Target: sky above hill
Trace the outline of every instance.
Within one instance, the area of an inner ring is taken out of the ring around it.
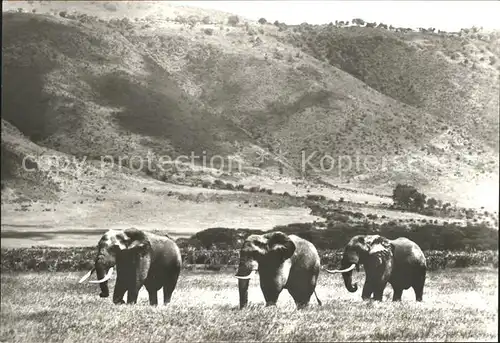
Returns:
[[[257,20],[262,17],[273,23],[276,20],[290,24],[299,24],[305,22],[312,24],[325,24],[330,22],[350,20],[354,18],[360,18],[369,22],[381,22],[398,27],[406,27],[415,28],[422,27],[427,28],[432,27],[446,31],[458,31],[462,28],[475,26],[487,29],[500,29],[500,21],[498,17],[500,10],[500,1],[403,1],[399,0],[387,1],[310,1],[175,1],[174,4],[219,10],[236,14],[250,19]]]

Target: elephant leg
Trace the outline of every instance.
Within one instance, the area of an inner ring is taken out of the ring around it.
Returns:
[[[386,283],[384,283],[377,285],[374,290],[374,300],[378,301],[382,301],[383,299],[383,293],[386,286]]]
[[[288,290],[290,294],[294,300],[296,305],[298,309],[302,309],[307,307],[309,305],[310,299],[311,296],[313,292],[309,290],[305,290],[301,292],[299,291],[294,291]]]
[[[163,286],[164,304],[165,305],[167,305],[171,300],[172,295],[175,289],[180,271],[176,271],[173,275],[169,275],[166,279]]]
[[[267,285],[263,286],[261,282],[261,289],[263,293],[266,302],[266,306],[275,306],[282,289],[276,285]]]
[[[298,283],[291,284],[290,280],[287,286],[287,290],[294,300],[296,305],[298,309],[302,309],[307,307],[309,305],[310,299],[314,291],[316,284],[316,278],[312,278],[312,280],[308,282],[303,281]],[[293,281],[297,281],[296,279]]]
[[[158,305],[158,290],[152,287],[150,287],[146,289],[148,292],[150,305],[154,306]]]
[[[114,290],[113,297],[113,303],[116,304],[123,304],[125,303],[123,299],[125,292],[127,291],[125,285],[124,285],[122,280],[118,279],[117,279]]]
[[[129,289],[127,295],[127,304],[136,304],[138,295],[138,291],[137,291],[134,286],[133,288]]]
[[[413,283],[412,288],[413,288],[415,292],[416,300],[417,301],[421,302],[423,299],[423,292],[425,281],[426,273],[425,269],[423,272],[418,273],[416,279]]]
[[[393,287],[393,297],[392,301],[401,301],[402,294],[403,290],[402,288],[397,288]]]
[[[365,300],[369,300],[373,292],[372,287],[370,283],[371,282],[366,281],[363,287],[362,294],[362,299]]]
[[[264,297],[266,302],[266,307],[269,306],[276,306],[276,305],[279,295],[280,292],[276,291],[274,291],[270,292],[264,293]]]
[[[128,290],[127,299],[127,304],[136,304],[140,288],[143,286],[142,282],[134,282],[136,283],[132,284]]]
[[[423,299],[423,291],[424,285],[422,282],[421,284],[415,285],[412,286],[414,290],[416,298],[416,302],[417,301],[421,302]]]

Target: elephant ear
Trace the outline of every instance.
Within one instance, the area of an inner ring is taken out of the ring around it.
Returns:
[[[372,255],[383,255],[392,254],[393,256],[394,251],[394,247],[391,243],[387,238],[380,236],[376,236],[373,240],[370,247],[369,254]]]
[[[123,231],[115,231],[117,232],[113,232],[113,235],[109,235],[110,245],[110,250],[115,253],[118,251],[122,250],[126,250],[130,239],[129,238]]]
[[[269,245],[269,251],[280,255],[281,259],[284,260],[289,258],[295,253],[296,247],[294,243],[287,235],[279,231],[269,234],[268,247]]]
[[[145,250],[150,249],[151,245],[145,233],[142,231],[135,228],[130,228],[123,231],[124,235],[127,239],[125,241],[125,245],[126,245],[125,249],[130,250],[134,249]]]

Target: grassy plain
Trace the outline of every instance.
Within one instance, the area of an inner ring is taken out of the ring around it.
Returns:
[[[344,288],[341,277],[320,273],[317,292],[324,305],[320,308],[313,296],[308,309],[297,311],[289,294],[285,291],[281,294],[276,307],[266,308],[257,277],[252,280],[249,292],[249,308],[238,310],[237,282],[232,272],[183,271],[171,303],[167,306],[149,307],[145,289],[140,292],[138,305],[113,306],[111,299],[99,299],[97,285],[76,283],[83,273],[52,272],[32,273],[3,273],[1,277],[2,297],[0,340],[4,342],[137,342],[192,341],[278,341],[282,342],[331,341],[498,341],[498,270],[487,267],[447,269],[429,272],[422,304],[415,302],[413,290],[404,291],[401,303],[391,302],[392,288],[387,286],[383,303],[362,302],[359,291],[351,294]],[[364,275],[356,274],[355,279],[363,283]],[[158,301],[162,303],[162,291]]]

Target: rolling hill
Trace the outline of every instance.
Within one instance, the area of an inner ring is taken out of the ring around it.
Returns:
[[[60,174],[57,179],[47,174],[27,174],[20,169],[22,158],[30,153],[38,164],[48,152],[90,160],[106,156],[114,158],[149,155],[176,157],[193,153],[208,159],[222,156],[225,162],[236,159],[244,164],[242,173],[226,172],[238,178],[258,173],[272,177],[278,176],[282,160],[282,176],[317,178],[359,189],[389,194],[397,182],[409,183],[443,201],[457,201],[467,206],[483,206],[481,202],[498,201],[496,192],[487,200],[481,191],[498,189],[499,34],[491,33],[484,37],[413,32],[403,33],[380,28],[299,25],[295,26],[261,24],[223,13],[173,6],[169,4],[80,2],[76,3],[27,3],[4,4],[3,21],[2,188],[35,198],[70,190],[74,182],[92,182],[94,176],[81,176],[77,181]],[[330,165],[332,157],[336,164],[340,158],[353,164],[349,170]],[[161,180],[171,180],[172,170],[152,175]],[[303,158],[311,155],[309,168],[303,169]],[[271,159],[255,158],[268,149]],[[321,161],[327,162],[323,171],[319,168]],[[357,155],[361,158],[362,164],[354,163]],[[48,192],[34,191],[41,187]]]

